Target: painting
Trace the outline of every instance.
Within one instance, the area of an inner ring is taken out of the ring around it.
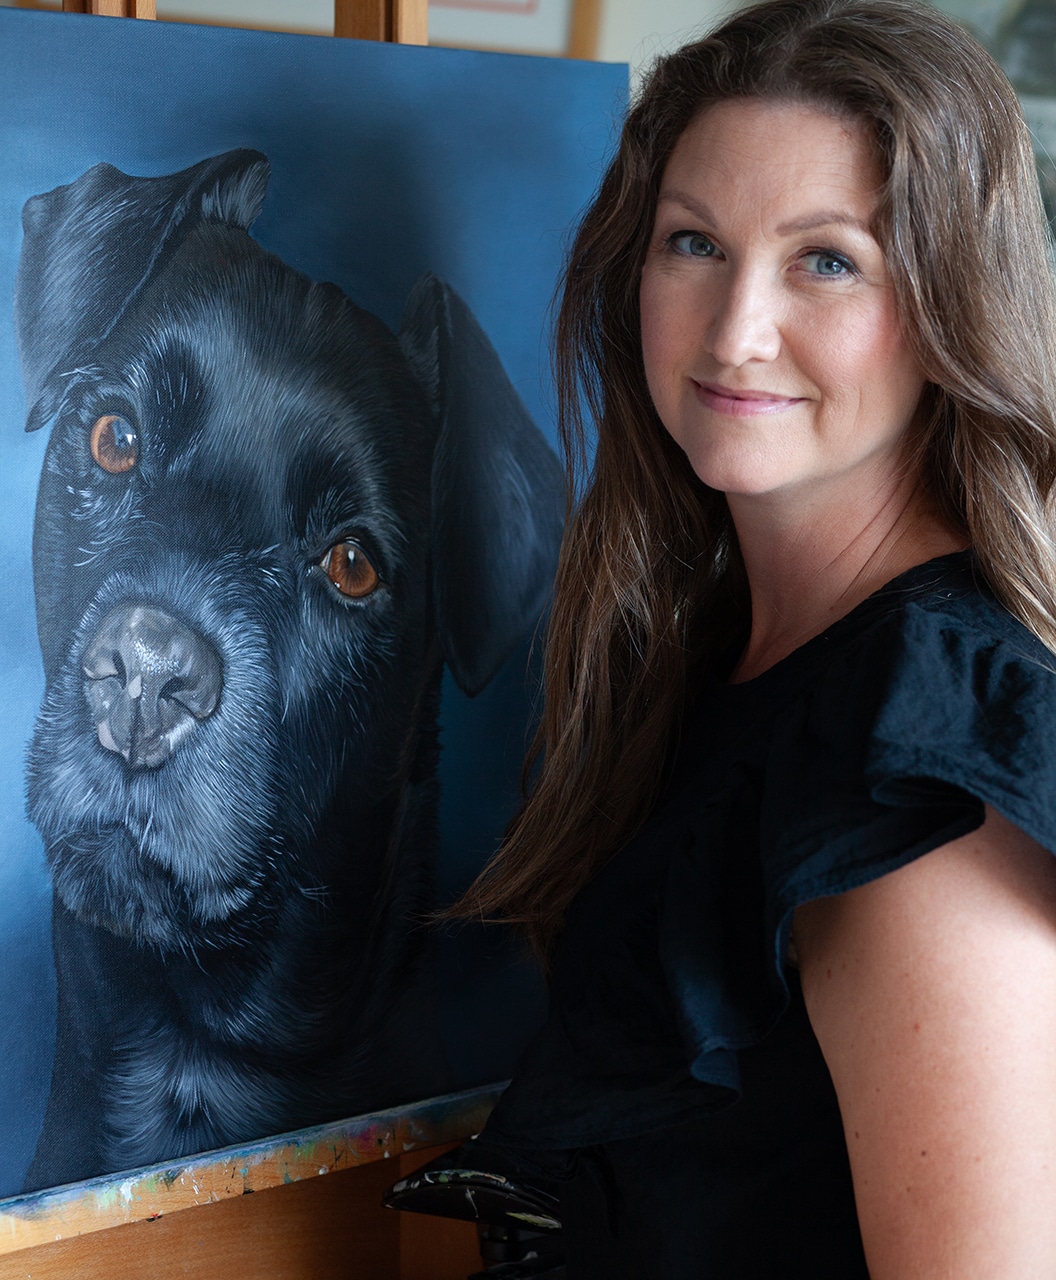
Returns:
[[[539,984],[505,935],[435,929],[429,913],[460,890],[493,848],[512,809],[534,698],[533,638],[549,593],[565,504],[546,374],[547,316],[567,226],[589,196],[623,99],[625,68],[31,12],[0,12],[5,78],[0,90],[0,276],[0,390],[8,426],[0,479],[0,568],[4,583],[0,833],[1,1195],[122,1171],[502,1078],[539,1013]]]

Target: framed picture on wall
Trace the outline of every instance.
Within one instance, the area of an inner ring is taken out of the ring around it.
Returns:
[[[429,0],[430,44],[591,59],[595,56],[602,0]]]

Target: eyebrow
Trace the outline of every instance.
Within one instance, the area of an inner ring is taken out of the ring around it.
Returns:
[[[822,210],[780,224],[775,231],[780,235],[803,233],[831,226],[846,226],[871,236],[875,235],[872,226],[848,213],[837,210]],[[660,192],[657,203],[676,203],[708,221],[715,221],[708,208],[686,193],[675,189]]]
[[[820,211],[814,214],[780,224],[776,229],[778,234],[799,233],[810,231],[829,226],[847,226],[872,236],[872,228],[865,222],[849,214],[837,211]]]

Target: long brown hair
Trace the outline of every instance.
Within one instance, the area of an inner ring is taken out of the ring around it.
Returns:
[[[941,12],[909,0],[772,0],[739,13],[711,35],[659,61],[629,114],[616,155],[577,233],[566,268],[556,339],[559,417],[573,484],[588,482],[563,542],[547,642],[545,708],[527,767],[535,770],[529,794],[501,849],[454,910],[517,921],[545,957],[572,897],[645,819],[660,790],[694,667],[730,654],[749,626],[747,588],[724,496],[703,486],[660,424],[647,391],[640,346],[639,280],[664,167],[682,131],[707,106],[736,97],[809,104],[867,124],[874,135],[886,176],[876,222],[907,332],[928,380],[918,458],[925,481],[948,524],[965,532],[997,597],[1051,648],[1056,648],[1056,552],[1052,501],[1056,469],[1056,313],[1048,245],[1028,133],[1010,83],[985,51]],[[597,431],[597,449],[588,469],[583,409]]]

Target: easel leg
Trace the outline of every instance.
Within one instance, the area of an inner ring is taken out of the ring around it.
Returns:
[[[156,0],[63,0],[62,7],[64,12],[80,13],[135,18],[156,19]]]
[[[427,0],[334,0],[335,19],[334,34],[338,36],[398,43],[424,45],[428,43],[428,19]]]

